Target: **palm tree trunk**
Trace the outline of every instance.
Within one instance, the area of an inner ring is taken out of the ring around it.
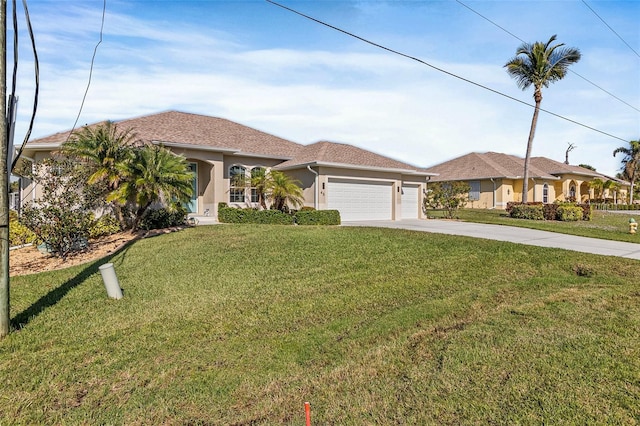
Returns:
[[[535,102],[535,107],[531,125],[530,132],[528,139],[524,165],[523,180],[523,186],[522,203],[527,203],[528,199],[528,184],[529,174],[530,158],[532,149],[532,145],[535,133],[542,96],[539,90],[536,90],[534,94]]]

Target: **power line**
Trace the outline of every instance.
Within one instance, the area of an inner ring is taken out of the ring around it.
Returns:
[[[23,6],[25,13],[25,18],[27,25],[28,32],[30,36],[34,59],[35,86],[33,107],[31,116],[29,126],[22,144],[18,152],[11,165],[11,169],[9,172],[14,168],[22,154],[24,148],[30,137],[33,128],[38,106],[40,81],[39,76],[39,61],[35,42],[35,38],[32,27],[28,10],[27,1],[23,0]],[[14,56],[15,60],[14,69],[14,78],[12,98],[14,98],[15,92],[15,77],[18,65],[17,61],[18,57],[17,52],[18,48],[17,37],[17,30],[15,30],[14,39]],[[15,0],[13,3],[15,13]],[[16,22],[15,15],[14,16],[14,25]]]
[[[103,39],[103,33],[105,17],[106,9],[106,0],[103,0],[103,6],[100,32],[99,36],[99,40],[94,49],[90,65],[89,76],[88,82],[79,110],[78,114],[70,132],[69,133],[65,142],[68,141],[77,125],[82,112],[91,83],[95,60],[97,52],[98,46],[102,43]]]
[[[621,37],[604,19],[597,14],[595,10],[588,5],[585,0],[582,0],[582,3],[593,12],[593,14],[601,20],[618,38],[632,51],[640,58],[640,54]]]
[[[489,18],[483,15],[466,4],[459,0],[456,0],[456,2],[487,21],[523,43],[525,43],[525,41],[519,37],[498,24]],[[569,72],[570,72],[584,80],[595,87],[606,93],[617,100],[635,110],[640,113],[640,109],[632,105],[610,92],[600,86],[574,71],[569,68]]]
[[[312,17],[280,4],[272,0],[266,0],[267,2],[310,20],[376,47],[389,52],[417,62],[443,73],[506,98],[530,107],[535,108],[535,106],[516,98],[489,87],[457,75],[451,72],[438,67],[418,58],[409,55],[395,50],[379,44],[359,36],[337,27]],[[556,117],[610,137],[624,142],[628,142],[627,140],[560,115],[540,107],[539,110]]]

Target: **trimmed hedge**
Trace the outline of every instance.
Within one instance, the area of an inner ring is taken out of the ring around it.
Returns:
[[[606,204],[600,203],[592,203],[593,208],[597,210],[611,210],[618,211],[620,210],[625,211],[629,210],[633,211],[636,210],[640,210],[640,204],[616,204],[610,203]]]
[[[246,209],[227,207],[226,205],[218,207],[218,221],[226,223],[246,223],[269,224],[273,224],[292,225],[294,222],[294,217],[278,210],[268,210]]]
[[[303,209],[293,214],[284,213],[278,210],[261,210],[249,208],[238,208],[230,207],[225,203],[219,203],[218,208],[218,221],[225,223],[244,223],[292,225],[296,223],[300,225],[337,225],[341,224],[339,212],[336,210],[325,210]]]
[[[517,204],[511,206],[510,213],[509,212],[510,217],[520,219],[541,220],[545,220],[542,204]]]
[[[573,221],[578,220],[583,220],[587,221],[591,220],[592,208],[591,204],[561,203],[556,202],[551,204],[544,204],[540,202],[532,202],[524,204],[515,202],[508,202],[506,210],[510,217],[522,219],[543,220]],[[540,210],[542,213],[542,217],[540,217]]]
[[[583,216],[583,209],[581,206],[573,205],[559,205],[557,211],[557,219],[561,221],[577,221],[582,220]]]
[[[294,214],[296,223],[300,225],[340,225],[341,221],[340,215],[338,210],[300,210]]]

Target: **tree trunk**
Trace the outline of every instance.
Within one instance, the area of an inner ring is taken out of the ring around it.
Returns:
[[[527,204],[528,200],[528,189],[529,169],[532,146],[533,141],[535,133],[542,95],[540,89],[536,89],[534,95],[535,103],[535,107],[530,130],[527,146],[524,164],[523,181],[523,185],[522,202]]]

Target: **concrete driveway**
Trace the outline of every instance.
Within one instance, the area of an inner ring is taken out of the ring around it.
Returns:
[[[637,234],[638,243],[621,242],[582,237],[516,227],[445,220],[415,220],[389,221],[371,221],[343,222],[341,226],[356,226],[392,228],[473,237],[545,247],[559,248],[563,249],[602,255],[615,256],[640,260],[640,234]]]

